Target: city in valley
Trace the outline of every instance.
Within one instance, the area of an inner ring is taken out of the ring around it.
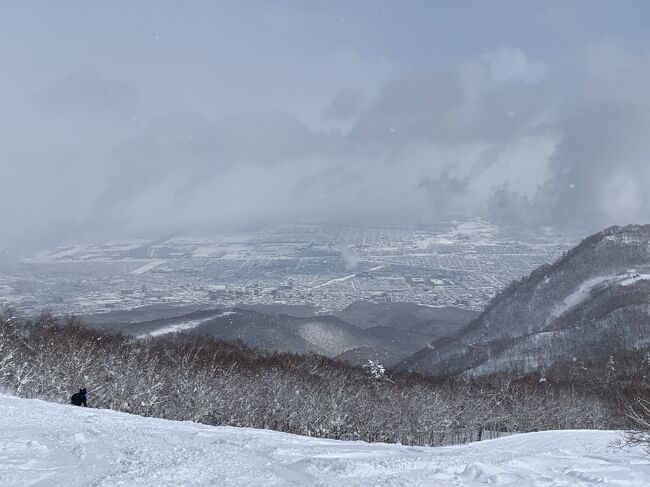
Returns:
[[[154,241],[142,239],[71,245],[40,251],[16,260],[4,259],[0,264],[0,302],[24,313],[33,314],[45,309],[58,313],[90,314],[152,306],[199,306],[230,307],[241,304],[313,305],[318,313],[341,310],[354,301],[402,301],[437,307],[448,306],[477,310],[509,283],[526,275],[537,266],[551,262],[576,243],[582,235],[543,228],[525,230],[499,226],[478,219],[413,226],[352,226],[317,224],[273,226],[260,230],[203,237],[174,236]]]

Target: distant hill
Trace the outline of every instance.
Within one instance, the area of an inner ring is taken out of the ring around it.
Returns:
[[[318,307],[311,305],[299,305],[277,304],[238,304],[237,307],[243,309],[249,309],[267,314],[286,315],[302,318],[310,317],[318,313],[319,309]]]
[[[477,317],[479,313],[469,310],[451,307],[445,307],[437,308],[405,302],[374,303],[366,301],[357,301],[334,315],[361,328],[368,328],[380,326],[385,326],[407,331],[429,334],[440,337],[456,333],[464,326]]]
[[[385,366],[392,366],[410,356],[438,337],[446,336],[467,324],[477,313],[453,308],[431,308],[408,303],[393,303],[379,304],[356,302],[337,316],[313,314],[315,307],[293,307],[278,305],[243,306],[230,309],[178,309],[175,314],[171,309],[138,309],[132,314],[124,312],[86,317],[84,321],[91,327],[119,332],[140,337],[156,337],[172,333],[191,334],[203,334],[226,341],[240,340],[249,346],[267,351],[288,351],[296,353],[316,353],[341,359],[355,365],[361,365],[370,360],[380,360]],[[348,322],[342,316],[346,316],[356,321]]]
[[[602,356],[604,360],[613,352],[638,348],[650,344],[650,226],[634,225],[607,229],[586,239],[552,265],[540,267],[528,277],[514,283],[494,298],[481,315],[456,335],[436,340],[400,364],[401,368],[429,375],[463,374],[477,375],[509,370],[528,372],[544,368],[558,361],[589,359]]]

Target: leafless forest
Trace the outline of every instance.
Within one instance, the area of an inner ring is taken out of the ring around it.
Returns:
[[[644,351],[632,352],[589,363],[578,361],[548,369],[543,375],[511,376],[502,375],[479,379],[432,379],[412,374],[353,367],[321,356],[267,353],[248,348],[242,344],[222,342],[202,337],[141,340],[89,330],[74,318],[57,318],[46,313],[33,321],[22,319],[6,309],[0,318],[0,366],[1,388],[20,396],[66,403],[71,393],[84,386],[88,388],[90,406],[176,420],[190,420],[208,424],[263,428],[318,437],[432,445],[480,439],[488,434],[556,429],[602,428],[632,429],[648,423],[647,401],[650,396],[650,354]],[[634,438],[642,442],[648,437],[638,431]]]

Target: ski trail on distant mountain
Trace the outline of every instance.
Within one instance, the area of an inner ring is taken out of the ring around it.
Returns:
[[[601,286],[606,287],[618,285],[625,286],[629,286],[643,280],[650,280],[650,274],[640,274],[633,270],[623,274],[616,274],[597,277],[588,280],[584,282],[571,294],[565,298],[563,302],[552,311],[552,317],[557,318],[584,302],[589,297],[592,292]]]
[[[199,326],[216,318],[225,317],[237,314],[236,312],[230,311],[222,312],[204,318],[174,323],[152,331],[138,335],[137,338],[157,337],[168,334],[191,330]]]

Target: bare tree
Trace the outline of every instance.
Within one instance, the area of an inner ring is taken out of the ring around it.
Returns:
[[[634,429],[629,430],[626,434],[626,442],[630,445],[643,445],[648,453],[650,453],[650,401],[640,398],[638,398],[635,404],[631,405],[628,417],[634,422]]]

